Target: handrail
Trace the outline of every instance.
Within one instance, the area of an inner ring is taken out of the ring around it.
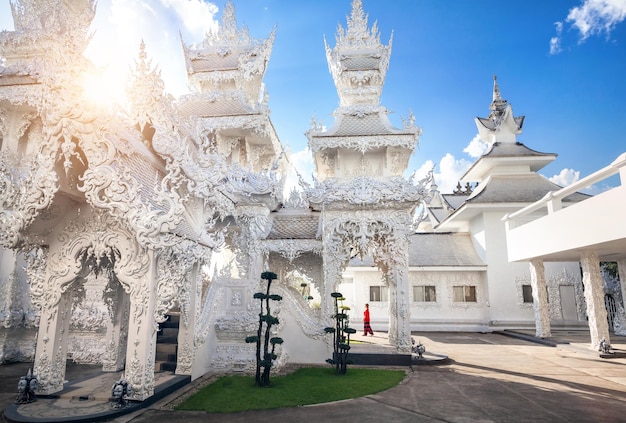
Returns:
[[[573,183],[568,186],[555,191],[550,191],[541,199],[515,212],[507,214],[501,220],[506,222],[527,214],[547,206],[550,202],[559,201],[563,198],[609,177],[619,172],[622,167],[626,167],[626,152],[620,155],[609,165]],[[549,214],[561,207],[559,207],[553,210],[549,210]],[[626,183],[625,179],[621,184]]]

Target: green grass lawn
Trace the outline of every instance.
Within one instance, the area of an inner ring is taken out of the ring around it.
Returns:
[[[321,367],[319,368],[302,368],[288,375],[271,377],[271,387],[265,388],[257,387],[254,382],[254,376],[224,376],[202,389],[176,408],[178,410],[198,410],[212,412],[228,412],[289,407],[328,402],[364,396],[382,391],[395,386],[406,376],[403,370],[348,368],[347,373],[338,376],[332,367]]]

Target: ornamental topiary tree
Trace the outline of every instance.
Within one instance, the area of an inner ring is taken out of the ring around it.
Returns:
[[[279,323],[279,319],[271,315],[270,308],[270,300],[277,301],[282,301],[281,295],[270,295],[270,289],[272,281],[278,278],[274,272],[263,272],[260,277],[267,281],[266,293],[259,292],[254,294],[253,298],[260,300],[261,310],[259,314],[259,324],[256,336],[250,336],[245,339],[246,343],[256,343],[256,367],[255,382],[257,386],[265,387],[270,386],[270,371],[273,361],[278,357],[275,353],[275,346],[283,343],[283,339],[279,337],[274,337],[270,338],[271,327]],[[263,340],[263,353],[261,356],[261,343]],[[263,371],[261,374],[261,367],[263,367]],[[271,343],[271,351],[269,348]]]
[[[342,294],[338,292],[334,292],[330,294],[334,299],[334,308],[335,312],[332,317],[335,319],[335,327],[325,327],[324,332],[333,334],[333,343],[334,349],[332,358],[326,360],[329,364],[334,365],[336,373],[341,374],[345,374],[347,370],[348,358],[348,353],[350,349],[350,335],[356,333],[355,329],[349,327],[349,317],[345,312],[351,308],[339,304],[339,301],[344,301]]]

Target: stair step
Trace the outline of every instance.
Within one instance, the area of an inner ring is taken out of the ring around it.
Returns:
[[[177,355],[175,352],[174,354],[166,352],[161,351],[157,351],[155,356],[155,360],[158,361],[171,361],[176,362],[177,360]]]
[[[156,353],[158,354],[173,355],[177,355],[177,344],[163,344],[157,343],[156,348]]]
[[[177,363],[178,338],[180,319],[180,312],[168,312],[167,320],[159,325],[159,331],[157,334],[157,339],[155,361],[155,371],[175,371]]]
[[[177,344],[177,337],[173,336],[171,337],[158,337],[157,340],[157,345],[160,344]]]
[[[180,325],[180,324],[179,320],[174,321],[168,320],[165,321],[159,324],[159,326],[161,329],[166,328],[174,328],[178,329]]]
[[[176,363],[175,361],[173,362],[159,362],[155,363],[155,367],[157,368],[157,371],[175,371],[176,369]]]
[[[177,328],[172,328],[166,327],[161,329],[157,335],[157,337],[177,337],[178,335],[179,329]]]

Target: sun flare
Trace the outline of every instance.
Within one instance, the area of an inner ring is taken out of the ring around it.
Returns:
[[[105,70],[95,72],[84,75],[82,81],[83,93],[86,100],[95,105],[104,106],[115,104],[123,105],[126,101],[125,92],[126,77],[123,75],[116,75]]]

